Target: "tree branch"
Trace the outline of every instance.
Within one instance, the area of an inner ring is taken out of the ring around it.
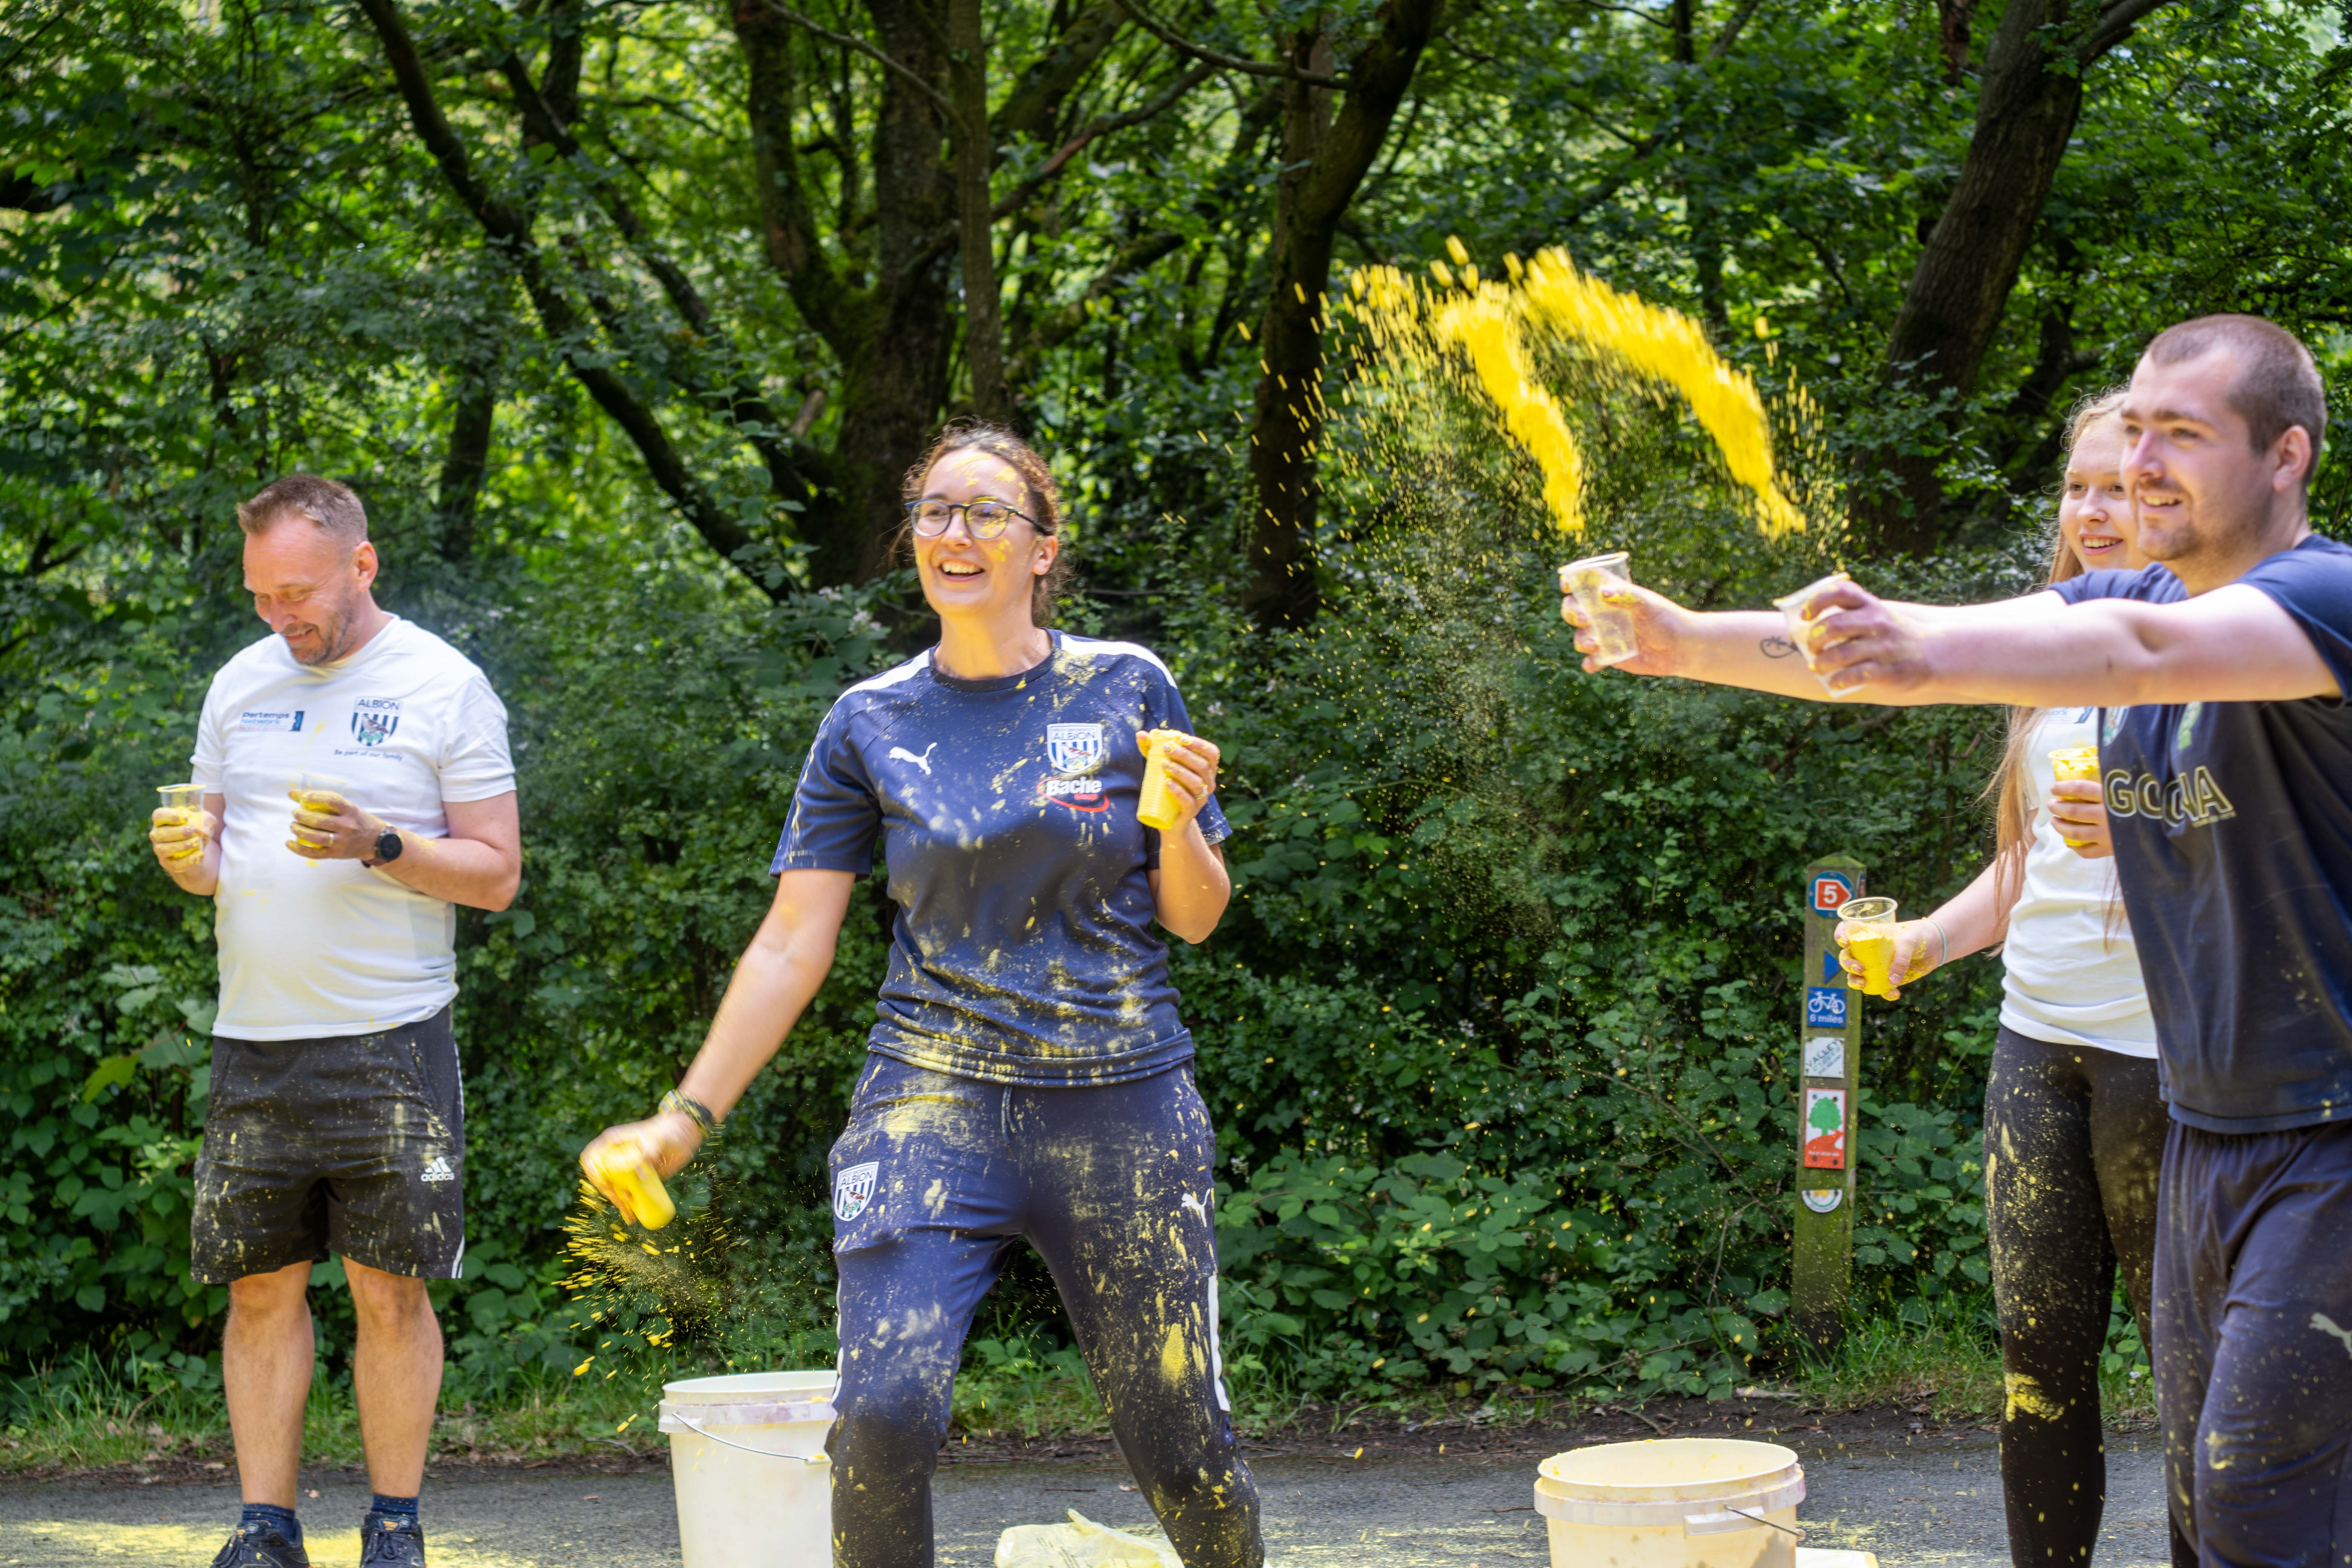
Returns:
[[[961,118],[952,101],[937,88],[875,46],[852,35],[832,30],[779,0],[756,0],[761,5],[824,40],[864,55],[900,76],[932,100],[952,123],[961,123]]]
[[[992,209],[992,216],[1002,218],[1019,209],[1028,199],[1060,173],[1069,161],[1090,142],[1150,121],[1176,104],[1221,68],[1212,64],[1199,63],[1180,76],[1160,93],[1134,110],[1114,115],[1100,117],[1074,134],[1071,139]]]
[[[1053,42],[1020,76],[991,117],[994,138],[1000,142],[1016,138],[1045,140],[1064,100],[1116,41],[1125,24],[1125,13],[1117,0],[1099,0],[1076,17]]]
[[[1139,0],[1117,0],[1123,9],[1148,31],[1173,49],[1221,69],[1298,81],[1324,89],[1345,89],[1349,84],[1346,79],[1310,71],[1291,65],[1268,63],[1230,55],[1198,45],[1149,14]]]
[[[729,333],[714,318],[709,306],[684,270],[652,239],[637,212],[614,183],[592,168],[581,144],[540,95],[521,58],[511,52],[499,63],[530,135],[553,146],[568,163],[589,167],[593,185],[615,226],[690,329],[717,347],[731,385],[723,402],[740,432],[768,467],[772,489],[804,506],[811,500],[811,484],[781,434],[782,422],[766,400]]]
[[[720,509],[687,466],[654,413],[606,366],[591,363],[579,348],[587,328],[572,303],[549,279],[528,226],[514,208],[492,197],[471,171],[466,149],[445,117],[394,0],[357,0],[380,40],[416,133],[450,186],[492,242],[512,263],[564,367],[635,445],[650,476],[714,550],[759,583],[760,579],[736,555],[754,542],[735,516]]]
[[[2100,16],[2089,33],[2071,52],[2073,58],[2082,67],[2093,64],[2130,36],[2138,23],[2166,4],[2168,0],[2116,0]]]

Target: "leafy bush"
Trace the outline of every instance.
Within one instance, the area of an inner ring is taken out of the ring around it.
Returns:
[[[1489,541],[1474,574],[1365,541],[1353,600],[1314,632],[1269,644],[1238,629],[1208,600],[1160,606],[1197,722],[1225,744],[1236,906],[1214,941],[1175,956],[1227,1171],[1218,1209],[1233,1373],[1304,1393],[1375,1397],[1420,1386],[1637,1394],[1722,1389],[1792,1353],[1782,1330],[1792,1172],[1796,890],[1808,858],[1848,849],[1916,908],[1969,870],[1986,721],[1966,712],[1846,710],[1576,672],[1549,600],[1490,586],[1543,580],[1538,551]],[[575,1150],[602,1124],[643,1111],[690,1057],[770,888],[763,869],[807,741],[834,691],[883,660],[896,584],[758,606],[673,566],[576,561],[561,591],[513,583],[495,610],[425,584],[409,608],[487,665],[512,710],[527,833],[527,880],[512,910],[460,921],[469,1140],[467,1278],[439,1288],[458,1396],[499,1397],[614,1344],[669,1344],[658,1300],[590,1317],[562,1286]],[[12,914],[0,945],[0,1131],[10,1146],[0,1252],[0,1349],[16,1373],[82,1348],[158,1377],[206,1376],[224,1292],[185,1279],[188,1172],[201,1124],[213,978],[205,910],[154,875],[142,837],[147,788],[178,773],[203,677],[240,632],[205,622],[186,658],[141,634],[8,697],[0,879]],[[709,1205],[733,1248],[712,1278],[727,1321],[677,1343],[688,1358],[828,1353],[824,1152],[843,1120],[886,950],[888,908],[871,883],[853,907],[835,974],[709,1157]],[[1958,969],[1873,1016],[1858,1126],[1860,1310],[1922,1321],[1948,1305],[1981,1315],[1984,1254],[1975,1131],[1994,974]],[[991,1341],[1014,1363],[1052,1368],[1050,1298],[1016,1295]],[[348,1354],[348,1303],[335,1289],[317,1293],[331,1367]]]

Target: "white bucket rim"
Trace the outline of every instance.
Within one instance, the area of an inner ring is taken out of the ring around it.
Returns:
[[[837,1417],[836,1408],[830,1401],[771,1402],[709,1405],[689,1402],[682,1405],[665,1400],[657,1406],[657,1427],[664,1432],[693,1431],[713,1427],[731,1428],[818,1423],[829,1425]]]
[[[1669,1438],[1589,1446],[1552,1456],[1540,1463],[1536,1487],[1538,1494],[1603,1508],[1633,1504],[1707,1502],[1749,1506],[1748,1500],[1802,1483],[1802,1469],[1795,1452],[1782,1446],[1747,1439]],[[1660,1479],[1649,1481],[1595,1480],[1575,1473],[1591,1468],[1604,1454],[1618,1462],[1632,1457],[1664,1467]],[[1673,1468],[1696,1458],[1702,1450],[1711,1458],[1745,1460],[1724,1473],[1675,1479]]]
[[[839,1373],[833,1368],[729,1373],[668,1382],[662,1386],[663,1400],[672,1405],[693,1405],[798,1403],[829,1401],[838,1385]]]
[[[1793,1510],[1807,1496],[1801,1472],[1778,1487],[1724,1498],[1675,1500],[1612,1501],[1567,1497],[1547,1489],[1539,1481],[1535,1490],[1535,1509],[1541,1516],[1570,1523],[1616,1528],[1670,1528],[1679,1525],[1685,1535],[1726,1533],[1769,1527],[1787,1529],[1768,1519],[1770,1514]],[[1789,1531],[1801,1538],[1802,1531]]]

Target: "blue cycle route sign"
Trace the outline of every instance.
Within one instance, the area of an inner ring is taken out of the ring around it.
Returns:
[[[1842,986],[1815,985],[1807,987],[1805,1020],[1808,1027],[1843,1029],[1848,1022],[1848,992]]]

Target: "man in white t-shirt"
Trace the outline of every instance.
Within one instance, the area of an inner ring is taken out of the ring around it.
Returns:
[[[358,1319],[353,1382],[375,1500],[363,1526],[363,1563],[422,1564],[425,1552],[415,1503],[442,1370],[442,1342],[425,1282],[458,1277],[463,1249],[463,1103],[449,1007],[455,996],[454,905],[504,910],[520,882],[519,814],[503,707],[478,668],[439,637],[378,607],[370,591],[379,566],[358,496],[329,479],[292,474],[239,507],[247,587],[273,634],[236,655],[214,678],[202,714],[193,763],[202,812],[157,811],[151,837],[161,867],[187,892],[214,899],[221,988],[204,1146],[197,1163],[191,1237],[194,1277],[230,1288],[222,1368],[246,1510],[215,1568],[308,1568],[295,1507],[303,1414],[314,1358],[307,1289],[312,1265],[341,1255]]]

